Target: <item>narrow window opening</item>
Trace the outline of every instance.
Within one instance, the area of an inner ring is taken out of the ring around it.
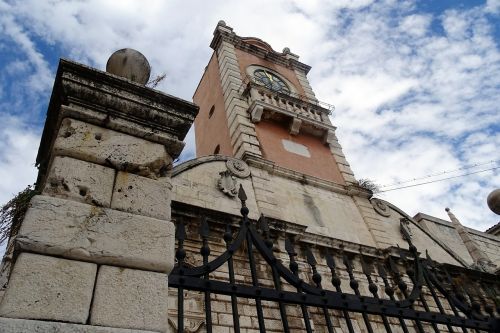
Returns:
[[[220,145],[217,145],[215,148],[213,155],[214,153],[214,155],[219,154],[220,149]]]
[[[208,118],[210,119],[212,116],[215,110],[215,106],[213,105],[210,110],[209,113]]]

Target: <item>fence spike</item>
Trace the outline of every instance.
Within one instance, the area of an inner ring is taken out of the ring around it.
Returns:
[[[243,188],[242,184],[240,184],[239,190],[238,192],[238,196],[239,200],[243,203],[247,200],[247,196]]]

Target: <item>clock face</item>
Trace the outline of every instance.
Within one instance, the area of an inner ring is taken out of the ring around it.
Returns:
[[[287,94],[291,92],[290,91],[286,83],[280,78],[271,72],[263,69],[257,69],[253,72],[257,82],[258,83],[273,91]]]

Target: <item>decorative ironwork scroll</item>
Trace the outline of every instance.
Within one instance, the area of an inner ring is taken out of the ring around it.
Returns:
[[[184,332],[184,290],[198,291],[204,295],[205,322],[207,332],[212,332],[212,303],[215,295],[228,295],[230,299],[227,312],[232,314],[232,330],[240,333],[239,299],[251,299],[255,310],[256,322],[251,327],[265,333],[267,317],[263,311],[263,302],[273,302],[283,332],[290,332],[292,324],[289,317],[289,307],[298,307],[301,314],[302,331],[314,332],[315,319],[320,321],[327,332],[332,333],[341,319],[350,333],[359,331],[358,325],[364,325],[364,331],[373,332],[373,318],[377,318],[377,331],[383,329],[388,332],[398,331],[437,332],[456,332],[458,328],[463,332],[500,332],[499,307],[500,303],[499,282],[494,278],[474,277],[474,272],[469,270],[463,274],[450,271],[453,267],[437,264],[427,252],[426,258],[421,258],[409,235],[405,238],[408,243],[408,250],[400,249],[398,255],[386,253],[383,257],[361,253],[348,253],[344,250],[318,249],[302,244],[303,261],[299,260],[296,244],[290,235],[285,235],[285,252],[279,251],[273,241],[268,223],[262,215],[258,222],[248,219],[249,210],[246,206],[246,195],[240,184],[238,195],[242,205],[241,210],[242,218],[238,227],[227,224],[222,235],[215,237],[224,240],[225,250],[221,255],[211,257],[210,238],[211,231],[206,218],[201,219],[197,244],[202,244],[199,252],[203,260],[203,265],[193,267],[186,263],[186,233],[184,223],[178,221],[176,234],[177,244],[176,257],[177,263],[169,277],[169,285],[177,289],[177,332]],[[248,276],[242,280],[241,273],[235,271],[235,254],[246,257]],[[347,273],[349,286],[353,293],[349,293],[342,289],[341,269]],[[219,269],[224,265],[227,278],[222,279]],[[361,288],[360,278],[368,288]],[[357,323],[353,325],[354,317],[358,318]],[[267,267],[265,271],[261,268],[264,263]],[[328,271],[329,279],[323,277]],[[355,268],[361,265],[361,272]]]

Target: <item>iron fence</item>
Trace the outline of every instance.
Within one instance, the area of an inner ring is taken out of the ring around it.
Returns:
[[[410,332],[499,332],[499,284],[494,276],[484,276],[479,279],[472,274],[465,274],[453,270],[451,266],[441,265],[432,260],[428,252],[423,259],[408,235],[404,235],[409,249],[400,249],[397,256],[388,254],[382,257],[372,256],[328,248],[322,249],[322,262],[318,263],[317,257],[311,247],[305,247],[305,261],[300,261],[293,239],[285,235],[285,251],[287,258],[278,258],[275,254],[277,247],[274,243],[269,225],[263,215],[257,222],[249,219],[245,193],[241,185],[238,196],[242,203],[240,224],[237,228],[227,222],[222,236],[226,249],[220,256],[210,256],[210,227],[206,218],[202,218],[199,228],[201,265],[190,265],[186,263],[186,232],[185,223],[177,223],[176,238],[177,242],[176,265],[169,277],[169,285],[177,289],[177,332],[184,332],[185,301],[185,290],[203,292],[206,331],[213,332],[212,303],[216,295],[227,295],[230,299],[230,309],[233,332],[241,332],[240,317],[241,299],[251,300],[255,307],[256,321],[252,327],[262,332],[269,330],[276,331],[276,327],[266,329],[266,321],[270,319],[264,315],[263,302],[273,302],[280,321],[279,331],[286,332],[297,330],[310,333],[323,326],[325,332],[334,333],[334,326],[341,326],[350,333],[361,331],[371,332],[380,331],[381,326],[387,332],[403,331]],[[249,280],[236,279],[234,260],[236,253],[246,256]],[[289,312],[291,307],[300,307],[300,324],[295,320],[291,325]],[[213,276],[222,265],[227,265],[227,277]],[[359,274],[365,275],[362,283],[368,286],[369,295],[362,293]],[[348,279],[350,292],[343,291],[342,274]],[[360,263],[362,273],[355,271],[354,262]],[[272,285],[262,283],[264,273]],[[362,316],[356,323],[353,316]],[[266,270],[261,269],[262,262],[266,265]],[[318,270],[321,265],[323,274]],[[323,279],[328,274],[328,280]]]

